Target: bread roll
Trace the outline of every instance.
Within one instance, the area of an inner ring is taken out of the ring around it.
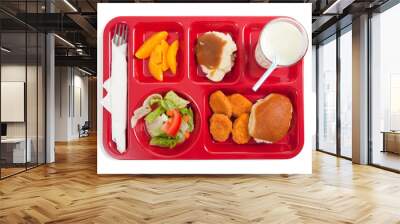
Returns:
[[[251,112],[249,120],[249,134],[258,142],[262,142],[273,143],[278,141],[282,139],[288,132],[291,124],[293,107],[291,102],[289,98],[281,94],[271,93],[263,99],[258,100],[253,106]]]

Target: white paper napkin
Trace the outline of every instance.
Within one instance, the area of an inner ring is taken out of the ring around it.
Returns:
[[[111,113],[112,140],[116,143],[118,151],[122,153],[126,151],[126,147],[127,105],[127,62],[126,58],[127,50],[127,43],[117,46],[112,42],[111,75],[110,79],[104,81],[103,88],[107,91],[107,95],[103,98],[102,103],[105,109]]]

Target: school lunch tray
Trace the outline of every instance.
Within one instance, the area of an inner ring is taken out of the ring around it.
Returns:
[[[127,130],[127,150],[122,154],[117,151],[115,143],[111,140],[111,114],[103,108],[103,147],[113,158],[127,160],[176,159],[180,160],[191,159],[205,160],[212,159],[288,159],[294,157],[302,150],[304,140],[303,83],[303,60],[289,67],[276,69],[256,93],[250,89],[265,71],[255,62],[254,52],[262,27],[275,17],[130,17],[116,17],[108,23],[104,31],[103,46],[103,80],[107,80],[110,76],[111,58],[111,43],[115,26],[120,23],[127,24],[129,28],[127,61],[128,62]],[[231,137],[226,142],[220,143],[213,140],[209,130],[209,119],[212,113],[208,103],[210,94],[217,90],[221,90],[227,95],[234,93],[239,93],[245,96],[253,102],[264,97],[270,93],[280,93],[289,97],[293,105],[293,116],[290,129],[287,135],[281,141],[271,144],[257,144],[253,139],[247,144],[240,145],[233,142]],[[145,98],[151,94],[156,93],[164,94],[171,89],[189,101],[194,113],[194,119],[195,127],[189,138],[183,143],[171,149],[158,147],[149,145],[149,138],[142,118],[135,127],[131,128],[130,121],[134,111],[141,106]],[[197,64],[195,57],[195,48],[197,36],[209,31],[217,31],[230,34],[237,45],[236,59],[232,70],[218,83],[208,80]],[[175,76],[170,71],[164,72],[164,82],[159,82],[152,77],[147,68],[148,60],[140,60],[134,57],[134,53],[149,36],[158,31],[165,31],[169,33],[167,41],[171,44],[173,40],[179,39],[179,48],[177,56],[178,68]],[[103,88],[103,97],[107,94]]]

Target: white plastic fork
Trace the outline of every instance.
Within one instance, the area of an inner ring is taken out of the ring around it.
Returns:
[[[109,79],[104,82],[104,87],[108,87],[107,94],[104,100],[106,106],[105,107],[111,114],[111,129],[112,140],[116,143],[117,149],[120,153],[124,153],[126,150],[126,139],[127,117],[127,58],[128,26],[127,24],[117,24],[115,27],[112,43],[111,56],[111,74]]]
[[[117,24],[115,27],[113,39],[114,44],[117,46],[119,46],[127,42],[128,29],[128,25],[126,24]]]

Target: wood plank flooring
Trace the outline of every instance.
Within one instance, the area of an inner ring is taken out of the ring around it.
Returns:
[[[352,165],[351,162],[318,152],[313,155],[313,175],[236,175],[214,176],[203,175],[173,176],[131,176],[127,175],[107,176],[97,176],[96,171],[96,138],[90,137],[82,140],[65,144],[56,144],[56,163],[40,167],[0,181],[0,223],[174,223],[319,223],[400,223],[400,175],[368,166]]]
[[[6,177],[20,172],[25,171],[25,167],[21,168],[23,167],[17,168],[3,168],[5,167],[1,168],[1,173],[2,177]]]

